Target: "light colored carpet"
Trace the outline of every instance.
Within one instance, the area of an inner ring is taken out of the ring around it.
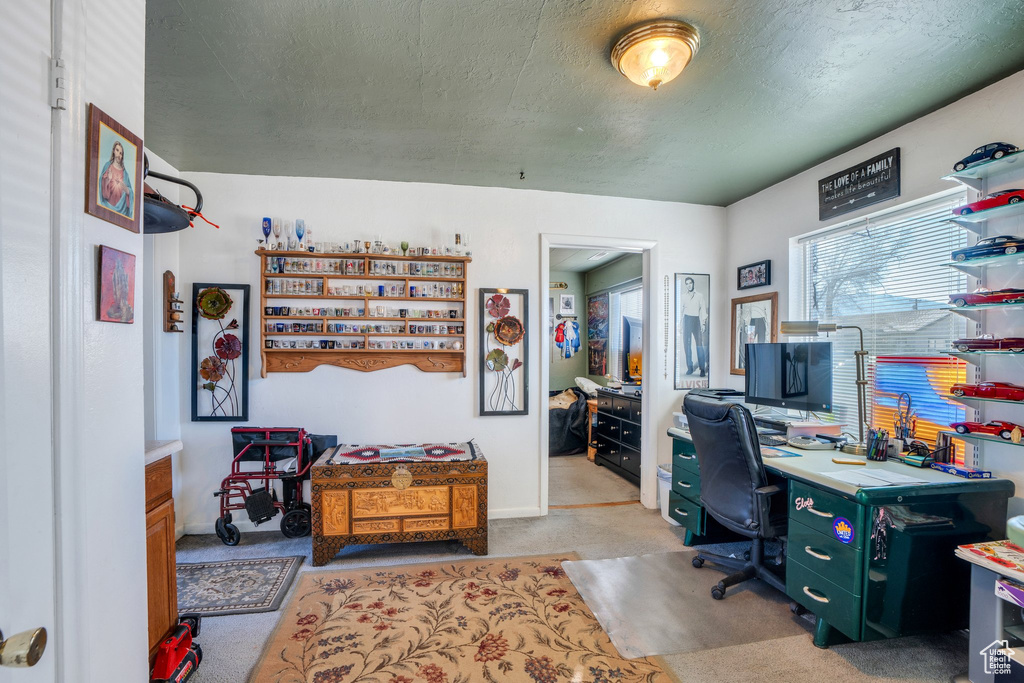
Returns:
[[[881,680],[902,683],[945,681],[967,669],[967,638],[960,634],[946,636],[850,644],[819,651],[807,635],[663,657],[671,673],[686,682],[778,681],[788,683],[849,683]],[[491,520],[489,535],[489,557],[508,557],[576,551],[582,559],[614,558],[681,550],[683,536],[678,527],[670,527],[657,511],[631,505],[627,506],[554,510],[547,517]],[[454,541],[384,546],[354,546],[344,549],[326,568],[312,568],[310,539],[286,539],[278,532],[243,533],[241,545],[229,549],[212,535],[185,537],[178,542],[178,562],[305,554],[308,560],[298,574],[352,567],[386,566],[474,557]],[[204,660],[192,683],[239,683],[246,680],[279,619],[279,612],[221,617],[204,622],[199,640],[204,650]],[[680,586],[695,584],[698,590],[708,591],[719,571],[707,567],[680,575]]]
[[[692,566],[693,550],[609,559],[563,562],[563,568],[622,656],[628,658],[706,650],[808,633],[812,624],[791,614],[786,596],[761,581],[748,581],[729,588],[726,600],[715,601],[708,590],[722,576],[712,568],[697,570]]]
[[[282,618],[250,680],[289,683],[366,683],[430,681],[522,681],[613,680],[623,683],[672,683],[657,661],[650,659],[625,659],[620,656],[560,566],[573,553],[519,558],[458,558],[449,561],[392,567],[308,572],[298,581],[294,597],[282,611]]]
[[[553,457],[549,460],[549,506],[594,504],[630,501],[638,501],[640,496],[640,488],[605,468],[588,461],[585,454]]]

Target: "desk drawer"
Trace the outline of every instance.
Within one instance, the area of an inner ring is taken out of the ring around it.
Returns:
[[[861,633],[861,598],[842,589],[832,582],[820,576],[798,562],[787,563],[786,572],[786,591],[788,596],[853,640],[859,640]]]
[[[610,439],[619,440],[621,430],[620,421],[614,417],[599,413],[597,419],[597,430],[598,434],[608,437]]]
[[[701,484],[699,475],[695,474],[687,469],[676,466],[673,470],[673,476],[671,484],[671,489],[681,495],[696,501],[700,499]]]
[[[858,548],[845,544],[833,537],[811,529],[797,522],[791,520],[788,529],[787,561],[800,563],[820,576],[833,582],[838,587],[858,596],[863,595],[863,554]]]
[[[641,455],[639,451],[627,446],[622,446],[620,450],[621,458],[621,467],[626,470],[638,476],[640,475],[641,461]]]
[[[669,516],[694,534],[699,536],[705,534],[705,513],[703,507],[689,499],[679,495],[674,491],[670,491],[669,500]]]
[[[687,470],[695,476],[699,476],[699,468],[696,455],[691,443],[677,440],[673,441],[673,456],[672,463],[674,476],[680,476],[676,474],[677,467]]]
[[[621,467],[621,446],[616,442],[607,440],[599,437],[596,452],[596,457],[607,463],[617,467]]]
[[[855,502],[799,482],[790,482],[789,519],[796,521],[814,530],[838,539],[845,534],[851,534],[848,545],[862,548],[865,512],[864,507]],[[848,525],[840,520],[847,520]]]
[[[602,412],[613,413],[613,398],[602,393],[599,393],[597,398],[598,404],[598,410]]]
[[[641,401],[637,400],[631,402],[631,404],[628,419],[639,424],[641,423],[642,405]]]
[[[622,420],[620,424],[620,440],[623,444],[628,445],[636,449],[640,449],[641,445],[641,432],[640,425],[636,423]]]

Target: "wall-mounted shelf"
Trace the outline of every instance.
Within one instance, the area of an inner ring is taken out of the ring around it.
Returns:
[[[182,306],[183,302],[177,297],[176,282],[176,278],[172,271],[168,270],[163,275],[163,292],[164,300],[163,329],[165,332],[178,333],[183,333],[182,317],[183,313]]]
[[[985,268],[993,267],[1018,266],[1024,266],[1024,253],[1019,252],[1012,254],[1004,254],[993,256],[969,259],[962,261],[951,261],[944,264],[949,267],[955,268],[976,278],[981,278]]]
[[[1007,440],[997,436],[984,435],[971,433],[961,434],[951,430],[939,431],[939,434],[951,438],[979,442],[994,442],[1012,446],[1024,446],[1024,441],[1015,444],[1013,441]]]
[[[1024,304],[1017,303],[1005,304],[998,304],[985,304],[965,306],[959,307],[953,306],[946,309],[956,314],[966,317],[975,321],[980,322],[985,312],[996,309],[1003,310],[1012,310],[1024,308]]]
[[[988,357],[1003,356],[1015,356],[1024,359],[1024,354],[1007,351],[969,351],[965,352],[955,351],[943,351],[941,353],[959,358],[973,365],[978,366]]]
[[[984,234],[986,222],[990,220],[1024,216],[1024,201],[963,215],[953,215],[950,220],[977,234]]]
[[[969,404],[977,402],[984,403],[995,403],[1017,405],[1024,405],[1024,401],[1019,401],[1000,399],[996,399],[966,396],[948,395],[945,398],[962,403]]]
[[[978,191],[982,191],[984,179],[1014,171],[1024,171],[1024,153],[1019,152],[1005,156],[1000,159],[984,162],[967,168],[962,171],[956,172],[943,176],[943,180],[956,182]]]
[[[269,250],[256,250],[260,260],[261,285],[260,322],[261,377],[270,372],[307,372],[322,364],[368,372],[408,364],[427,372],[466,372],[465,297],[469,256],[404,256],[379,254],[315,253]],[[341,332],[327,330],[336,323],[372,325],[390,321],[390,331]],[[319,321],[324,331],[308,331],[313,322],[300,331],[280,329],[277,325],[301,321]],[[340,282],[392,283],[356,286]],[[391,295],[380,296],[379,288],[384,286]],[[418,296],[420,290],[441,295]],[[415,327],[430,328],[417,334]],[[294,291],[298,284],[308,291]],[[274,310],[278,308],[289,309],[286,314]]]

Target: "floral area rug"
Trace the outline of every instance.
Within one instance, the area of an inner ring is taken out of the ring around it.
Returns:
[[[654,659],[622,659],[560,566],[576,556],[550,556],[528,558],[501,558],[332,572],[306,572],[301,576],[295,592],[250,679],[254,683],[550,683],[574,681],[592,683],[673,682]]]
[[[278,609],[304,558],[299,556],[238,560],[177,565],[177,589],[179,613],[196,612],[205,617],[273,611]]]

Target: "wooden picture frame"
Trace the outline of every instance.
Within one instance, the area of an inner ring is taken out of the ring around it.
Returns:
[[[778,333],[778,292],[761,294],[731,299],[730,370],[731,375],[745,375],[745,347],[747,343],[776,342]]]
[[[741,290],[771,285],[771,259],[745,265],[737,268],[737,289]]]
[[[529,361],[528,356],[529,322],[528,289],[480,288],[477,314],[479,322],[479,416],[528,415],[529,391]]]
[[[89,214],[136,233],[141,233],[142,217],[141,201],[143,193],[142,176],[144,150],[142,140],[93,104],[89,104],[88,135],[86,169],[87,173],[85,211]]]

